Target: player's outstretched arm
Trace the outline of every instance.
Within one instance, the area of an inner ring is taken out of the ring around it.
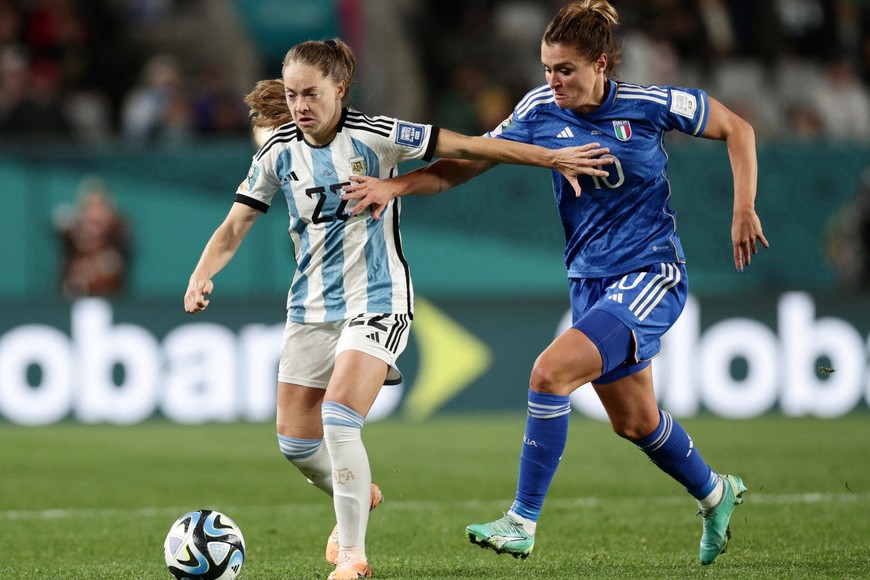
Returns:
[[[738,271],[750,264],[752,255],[758,253],[758,241],[766,248],[770,246],[763,233],[760,220],[755,211],[758,166],[754,131],[750,124],[715,99],[709,97],[709,114],[703,137],[726,141],[734,183],[734,201],[731,233],[734,264]]]
[[[600,147],[598,143],[553,150],[538,146],[485,137],[471,137],[442,129],[439,134],[434,155],[446,158],[401,176],[386,180],[363,176],[351,176],[351,185],[344,187],[342,199],[359,201],[350,211],[353,216],[370,207],[375,219],[379,219],[388,202],[399,196],[413,194],[435,194],[464,183],[500,163],[510,163],[546,167],[558,170],[571,183],[578,197],[581,193],[578,178],[580,174],[606,177],[609,173],[600,167],[612,163],[612,158],[600,158],[610,150]]]
[[[224,221],[215,231],[205,247],[197,265],[190,277],[188,286],[184,298],[184,307],[186,312],[193,314],[205,309],[209,303],[208,295],[212,292],[214,285],[211,278],[227,265],[234,255],[256,219],[262,213],[242,203],[234,203]]]
[[[605,177],[610,174],[601,167],[613,162],[612,157],[601,158],[610,149],[600,147],[599,143],[590,143],[582,146],[553,149],[501,139],[485,137],[470,137],[447,130],[440,129],[435,154],[440,157],[485,160],[506,163],[544,167],[558,170],[570,183],[579,197],[581,192],[578,180],[579,175],[587,175]]]
[[[392,199],[405,195],[421,195],[436,194],[459,185],[497,165],[495,162],[452,159],[442,159],[435,162],[394,178],[382,180],[368,176],[350,176],[351,185],[343,187],[342,199],[358,201],[350,211],[350,215],[356,215],[370,207],[374,218],[380,220],[383,211]]]

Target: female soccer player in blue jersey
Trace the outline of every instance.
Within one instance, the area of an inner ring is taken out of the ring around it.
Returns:
[[[258,126],[271,129],[270,136],[255,155],[246,180],[239,187],[228,215],[209,240],[192,275],[183,301],[186,312],[195,313],[207,307],[214,287],[212,278],[231,260],[257,217],[268,210],[276,193],[282,191],[289,209],[289,232],[295,248],[296,269],[288,297],[288,314],[278,375],[277,428],[280,450],[312,483],[333,496],[337,523],[327,547],[327,560],[336,565],[330,580],[372,576],[365,552],[365,536],[369,510],[383,499],[378,488],[372,484],[369,463],[360,433],[366,416],[384,382],[400,378],[395,361],[406,345],[413,311],[413,289],[399,234],[399,207],[396,203],[380,220],[353,210],[354,203],[339,198],[351,175],[387,178],[396,174],[398,162],[440,156],[537,165],[557,169],[573,180],[581,173],[606,177],[594,158],[607,151],[593,144],[559,150],[517,143],[507,144],[483,137],[469,137],[434,127],[383,117],[370,117],[345,106],[356,67],[353,53],[344,42],[337,40],[303,42],[289,50],[283,64],[283,79],[261,82],[246,98]]]
[[[709,565],[724,550],[729,534],[729,519],[745,488],[741,478],[712,471],[681,425],[656,405],[650,359],[659,353],[661,336],[674,324],[686,303],[687,291],[685,260],[671,208],[663,134],[672,130],[726,142],[734,180],[733,257],[738,271],[748,265],[759,244],[768,246],[754,208],[757,172],[754,133],[750,125],[702,90],[662,86],[642,86],[613,80],[613,70],[620,60],[611,34],[618,21],[617,11],[605,0],[584,0],[565,5],[548,25],[543,37],[541,56],[547,83],[529,92],[490,137],[552,148],[595,140],[610,149],[608,176],[581,176],[579,196],[564,177],[553,174],[553,188],[566,238],[565,260],[568,273],[574,324],[540,354],[531,373],[527,418],[515,501],[504,517],[493,522],[468,526],[465,533],[473,543],[524,559],[533,550],[536,524],[548,489],[566,444],[571,392],[591,381],[617,434],[635,443],[656,465],[682,485],[698,502],[703,517],[700,562]],[[379,216],[391,199],[409,193],[435,193],[464,182],[492,167],[493,163],[444,160],[398,178],[379,182],[362,178],[346,189],[346,198],[360,200],[354,212],[370,205]]]

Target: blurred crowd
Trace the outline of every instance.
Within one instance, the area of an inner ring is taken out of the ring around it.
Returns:
[[[0,136],[54,135],[97,144],[119,138],[131,143],[175,142],[198,136],[241,136],[250,130],[241,98],[247,88],[231,82],[222,63],[206,63],[135,42],[142,27],[159,25],[181,8],[206,6],[201,0],[0,0]],[[870,1],[849,0],[613,0],[622,18],[625,47],[620,77],[635,83],[702,87],[753,122],[760,139],[812,140],[820,137],[870,141]],[[347,12],[364,16],[368,47],[358,47],[365,70],[360,104],[366,109],[375,99],[366,99],[366,85],[373,95],[383,86],[394,87],[397,77],[406,84],[400,95],[421,95],[412,117],[468,133],[480,133],[494,127],[528,89],[544,81],[539,62],[539,42],[544,27],[563,2],[559,0],[365,0],[363,9]],[[383,99],[403,99],[393,89]],[[354,5],[354,0],[335,0],[338,6]],[[404,111],[378,110],[399,117]]]
[[[142,145],[161,140],[177,141],[193,135],[243,135],[249,130],[246,112],[239,93],[230,87],[218,66],[204,66],[192,71],[174,55],[148,51],[136,41],[140,27],[150,26],[169,16],[176,5],[186,0],[0,0],[0,137],[70,138],[82,143],[105,144],[120,136],[130,143]]]
[[[825,138],[870,141],[870,2],[853,0],[614,0],[622,21],[623,62],[617,71],[620,79],[639,84],[665,84],[703,88],[752,122],[761,140],[806,140]],[[424,26],[413,27],[425,33],[420,39],[428,78],[448,81],[433,84],[438,120],[448,127],[474,132],[489,130],[528,89],[544,82],[539,59],[541,33],[563,2],[559,0],[440,0],[429,2],[415,15]]]

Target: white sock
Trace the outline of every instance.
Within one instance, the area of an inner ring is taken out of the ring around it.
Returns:
[[[704,498],[698,501],[699,509],[704,513],[708,513],[718,506],[724,494],[724,487],[725,483],[720,475],[719,480],[713,490]]]
[[[287,459],[305,476],[308,481],[329,495],[333,496],[332,469],[329,454],[323,439],[317,440],[294,439],[279,435],[278,437],[280,449]],[[314,446],[317,446],[313,453],[309,450]]]
[[[514,512],[509,510],[508,514],[517,521],[521,522],[525,531],[530,535],[534,535],[536,530],[536,522],[528,519]]]
[[[332,464],[333,484],[333,499],[339,531],[339,541],[341,553],[356,558],[365,558],[365,539],[371,499],[371,471],[366,451],[361,438],[361,428],[357,426],[337,425],[324,421],[324,436]]]
[[[325,442],[322,442],[315,453],[307,459],[291,461],[302,473],[306,477],[309,482],[329,495],[333,496],[333,490],[332,467],[330,457]]]

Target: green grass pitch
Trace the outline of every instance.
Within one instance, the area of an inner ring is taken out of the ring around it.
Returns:
[[[568,446],[539,524],[536,551],[524,562],[468,544],[463,534],[466,524],[498,518],[513,498],[524,413],[490,416],[450,416],[417,424],[394,420],[368,424],[363,431],[376,481],[382,486],[387,501],[372,514],[368,535],[368,554],[377,578],[411,579],[596,578],[870,578],[870,417],[866,412],[835,420],[766,418],[738,421],[702,417],[682,421],[705,457],[717,470],[742,474],[749,489],[745,504],[735,509],[729,550],[710,567],[700,567],[697,554],[701,525],[694,502],[632,445],[613,435],[608,425],[573,415]],[[183,426],[154,421],[131,427],[60,425],[37,429],[0,424],[0,577],[7,579],[170,579],[162,558],[162,540],[175,518],[191,509],[217,509],[233,517],[244,532],[249,553],[239,579],[324,579],[332,569],[323,561],[323,547],[334,522],[330,500],[300,477],[278,452],[272,424],[223,424]]]

